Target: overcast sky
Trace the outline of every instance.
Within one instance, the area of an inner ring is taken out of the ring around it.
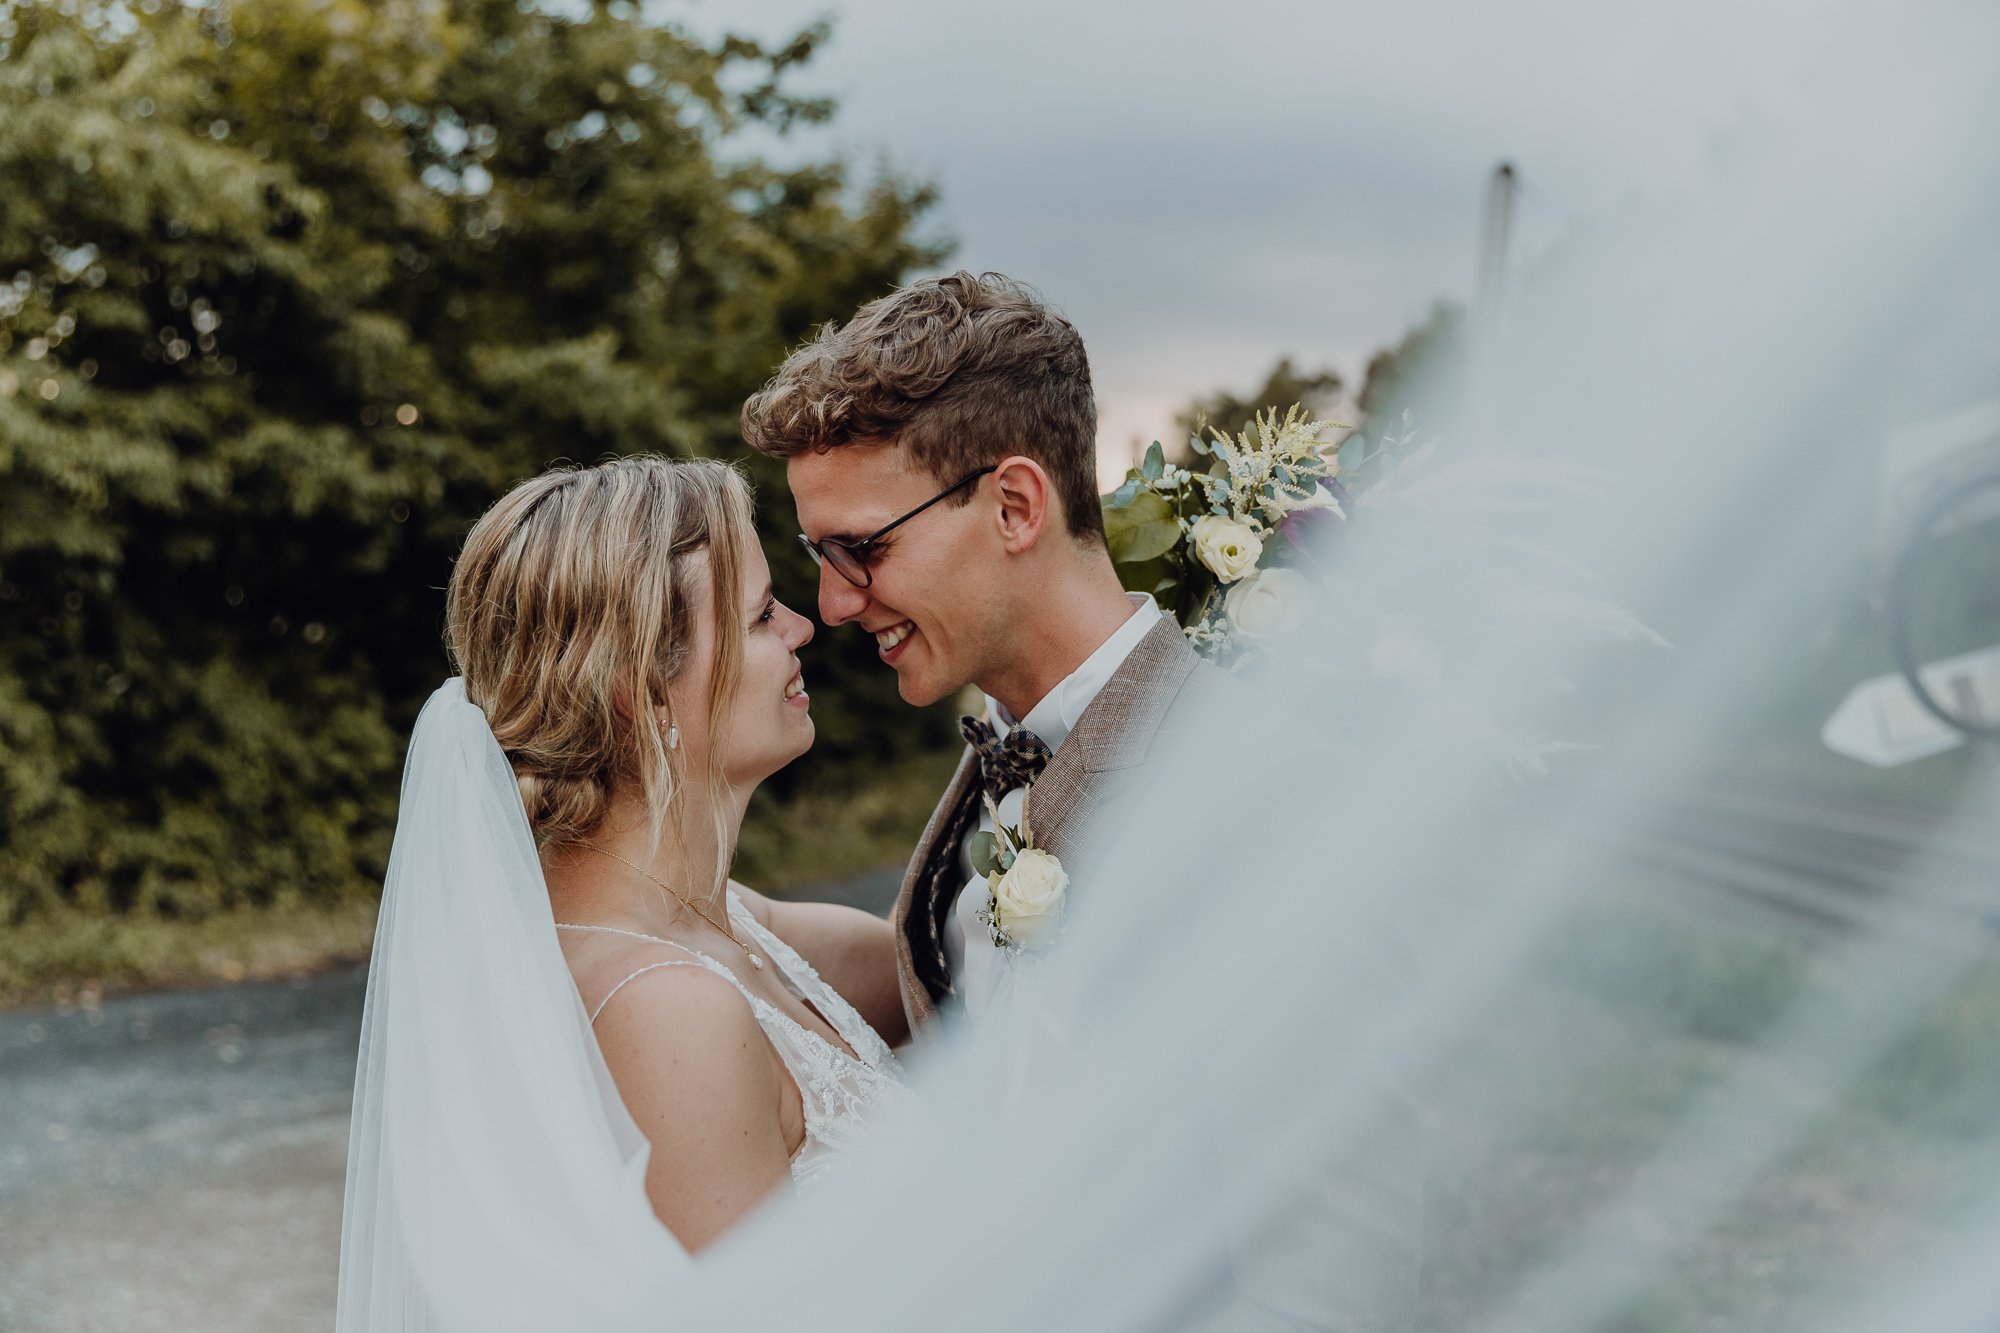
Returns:
[[[1221,386],[1249,390],[1279,355],[1339,368],[1356,387],[1366,358],[1422,318],[1434,300],[1470,294],[1484,180],[1500,158],[1516,161],[1523,181],[1515,251],[1531,256],[1565,231],[1685,181],[1742,126],[1785,112],[1813,48],[1858,8],[1885,0],[1546,0],[1398,0],[1370,5],[1249,0],[1109,4],[1082,0],[842,0],[706,0],[669,10],[695,30],[775,37],[830,14],[836,35],[794,86],[840,100],[834,124],[803,136],[805,150],[841,149],[938,183],[943,200],[930,225],[960,242],[950,266],[1001,270],[1034,283],[1081,327],[1091,352],[1107,466],[1122,466],[1134,443],[1162,434],[1174,409]]]

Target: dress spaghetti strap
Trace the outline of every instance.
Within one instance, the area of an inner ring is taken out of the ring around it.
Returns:
[[[711,970],[704,962],[685,960],[665,960],[652,963],[639,968],[616,983],[604,996],[590,1015],[590,1021],[593,1026],[598,1017],[616,994],[630,982],[652,971],[668,967],[695,967],[704,970]]]

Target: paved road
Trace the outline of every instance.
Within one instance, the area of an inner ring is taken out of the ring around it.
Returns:
[[[112,1000],[101,1006],[0,1015],[0,1328],[12,1333],[168,1330],[323,1330],[329,1327],[348,1114],[365,971],[352,968],[306,980]]]
[[[0,1333],[322,1333],[331,1326],[348,1117],[366,970],[351,968],[294,981],[114,999],[95,1006],[0,1013]],[[884,911],[896,876],[872,874],[814,894]]]

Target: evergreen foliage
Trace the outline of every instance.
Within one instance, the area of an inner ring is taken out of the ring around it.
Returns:
[[[49,911],[189,918],[261,904],[332,904],[372,892],[385,862],[403,740],[420,702],[444,675],[440,593],[464,530],[500,490],[554,462],[637,452],[739,456],[736,409],[794,344],[942,254],[914,234],[931,193],[891,177],[857,183],[839,160],[779,168],[736,152],[736,134],[825,119],[832,107],[783,86],[826,34],[817,27],[774,49],[732,37],[706,45],[618,0],[560,13],[508,0],[277,0],[0,3],[0,928]],[[813,655],[827,759],[881,759],[924,739],[887,673],[843,668],[825,645]],[[780,591],[809,606],[812,592],[777,468],[752,458]]]
[[[1260,411],[1281,411],[1298,404],[1311,415],[1324,418],[1336,417],[1344,382],[1342,376],[1329,366],[1313,372],[1297,369],[1289,357],[1283,357],[1268,372],[1262,385],[1243,397],[1225,389],[1192,403],[1175,418],[1176,460],[1191,466],[1194,452],[1185,448],[1186,440],[1209,437],[1212,431],[1233,439],[1249,429]]]
[[[1457,424],[1463,405],[1464,379],[1467,372],[1468,340],[1464,312],[1455,304],[1437,302],[1425,320],[1407,332],[1396,346],[1379,351],[1370,359],[1358,403],[1363,414],[1372,420],[1388,420],[1421,399],[1426,423],[1438,431]]]

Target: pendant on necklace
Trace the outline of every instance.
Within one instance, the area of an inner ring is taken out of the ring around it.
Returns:
[[[746,951],[746,956],[753,967],[759,970],[763,969],[765,965],[761,957],[753,953]]]

